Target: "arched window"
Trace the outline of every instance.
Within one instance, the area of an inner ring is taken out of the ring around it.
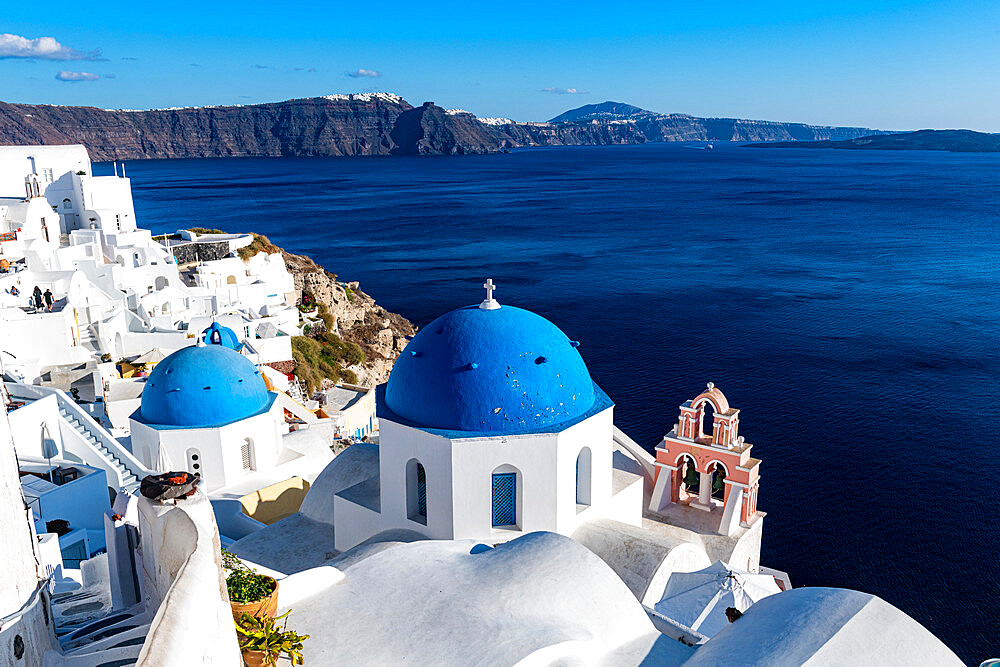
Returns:
[[[725,480],[727,476],[727,472],[724,466],[719,462],[715,462],[712,474],[712,486],[711,497],[724,501],[725,497]]]
[[[712,439],[714,431],[714,415],[715,413],[713,404],[706,399],[703,404],[703,417],[701,427],[701,436]]]
[[[233,275],[229,275],[226,280],[227,284],[230,284],[235,285],[236,283],[236,277]]]
[[[699,493],[700,481],[700,474],[697,470],[695,461],[692,456],[685,455],[682,460],[681,478],[682,488],[688,495],[696,495]]]
[[[158,276],[154,282],[155,289],[159,290],[163,289],[169,285],[169,282],[167,278],[163,276]]]
[[[583,447],[579,453],[576,463],[576,504],[586,506],[591,504],[591,461],[592,455],[589,447]]]
[[[406,465],[407,514],[410,520],[426,525],[427,521],[426,482],[426,474],[423,465],[415,459],[410,459]]]
[[[64,210],[68,210],[72,209],[72,203],[70,199],[67,198],[62,201],[62,206]]]
[[[495,469],[492,474],[492,527],[519,528],[521,507],[518,502],[519,489],[521,485],[520,472],[512,466],[504,465]]]
[[[244,471],[251,471],[255,470],[254,451],[254,444],[252,438],[245,438],[241,446],[241,451],[242,467]]]
[[[162,315],[166,315],[170,313],[170,306],[169,302],[166,302],[162,304],[161,309],[161,313]]]

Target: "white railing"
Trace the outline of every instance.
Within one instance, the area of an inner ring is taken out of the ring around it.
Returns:
[[[639,462],[649,480],[655,479],[655,458],[640,446],[619,428],[613,425],[613,436],[614,442],[620,445]]]
[[[118,459],[127,470],[141,480],[145,476],[154,473],[147,469],[104,428],[64,392],[56,388],[16,383],[3,383],[13,397],[31,400],[36,400],[50,396],[55,396],[59,407],[78,420],[85,431],[96,438],[111,454]],[[114,465],[100,450],[92,445],[77,429],[72,429],[80,435],[79,439],[99,460],[93,463],[114,475],[121,486],[122,481],[120,472]]]

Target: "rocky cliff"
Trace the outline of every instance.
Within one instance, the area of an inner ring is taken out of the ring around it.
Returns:
[[[815,126],[795,123],[716,118],[701,118],[680,114],[660,114],[622,103],[608,102],[569,111],[546,123],[517,123],[503,119],[479,119],[465,111],[443,109],[429,102],[415,108],[399,96],[383,93],[336,95],[255,105],[185,108],[136,111],[45,105],[0,103],[0,145],[60,144],[81,143],[87,147],[93,160],[262,156],[451,155],[489,153],[517,147],[538,146],[628,144],[668,141],[738,141],[751,142],[844,140],[878,133],[865,128]]]
[[[866,136],[849,140],[829,141],[779,142],[765,145],[776,147],[817,148],[827,148],[861,150],[931,150],[957,152],[1000,152],[1000,134],[983,133],[969,130],[921,130],[904,133]]]
[[[338,280],[336,275],[318,265],[308,257],[281,251],[287,266],[295,281],[295,287],[300,297],[303,292],[311,293],[318,302],[326,305],[334,320],[334,331],[346,341],[358,344],[365,354],[364,362],[346,367],[357,374],[358,382],[363,385],[372,386],[387,381],[393,363],[407,343],[407,336],[412,336],[416,331],[414,325],[401,315],[387,311],[361,290],[357,282],[343,283]]]
[[[0,103],[0,143],[11,145],[83,143],[94,160],[197,157],[386,155],[396,151],[409,152],[410,147],[396,145],[391,136],[400,115],[413,108],[398,96],[384,94],[332,96],[255,105],[171,109],[144,111],[114,111],[95,108]]]

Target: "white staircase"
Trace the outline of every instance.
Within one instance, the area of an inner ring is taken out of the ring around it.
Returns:
[[[80,329],[81,346],[93,354],[98,355],[102,354],[99,340],[95,334],[92,325],[88,325]]]
[[[129,493],[134,493],[141,483],[141,479],[153,471],[148,470],[117,440],[64,392],[52,387],[5,382],[4,387],[15,401],[29,403],[51,397],[55,398],[62,425],[65,447],[85,464],[103,469],[107,473],[109,486],[120,488]],[[67,427],[76,433],[67,442]]]
[[[63,419],[93,445],[108,462],[121,473],[122,487],[126,492],[133,493],[139,487],[141,480],[139,476],[143,471],[133,470],[128,464],[120,459],[111,451],[105,445],[79,418],[69,413],[64,407],[60,405],[59,412]]]

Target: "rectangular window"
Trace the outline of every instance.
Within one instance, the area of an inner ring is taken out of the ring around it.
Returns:
[[[242,466],[245,471],[249,471],[253,470],[251,448],[250,440],[245,439],[241,447]]]
[[[516,473],[496,473],[492,475],[493,501],[492,524],[494,527],[511,526],[516,525]]]

